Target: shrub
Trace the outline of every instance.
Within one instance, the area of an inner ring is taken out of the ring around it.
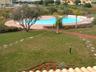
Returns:
[[[65,6],[68,6],[68,3],[66,2],[62,4]]]
[[[45,7],[41,6],[39,6],[41,15],[45,15],[49,14],[49,10]]]
[[[78,4],[82,2],[79,0],[75,0],[75,4],[78,5],[80,5]]]
[[[92,23],[92,24],[96,25],[96,16],[95,18]]]
[[[22,30],[21,28],[13,27],[8,27],[4,25],[0,25],[0,33],[13,32],[14,32]]]
[[[89,3],[85,3],[84,7],[91,8],[93,6]]]
[[[51,6],[50,5],[47,9],[49,10],[49,14],[54,14],[52,13],[57,12],[57,9],[55,7]]]

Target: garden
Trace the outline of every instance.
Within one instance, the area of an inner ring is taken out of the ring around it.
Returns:
[[[65,66],[74,67],[81,67],[86,66],[84,67],[91,66],[95,66],[96,64],[96,25],[96,21],[94,20],[91,27],[79,28],[76,25],[74,28],[70,29],[66,29],[62,28],[61,20],[58,17],[58,15],[69,15],[67,14],[81,15],[94,16],[95,19],[96,17],[96,7],[88,8],[80,6],[58,5],[47,5],[49,6],[42,7],[42,6],[30,9],[30,7],[24,6],[23,8],[19,8],[15,10],[11,9],[12,10],[7,9],[1,10],[2,13],[0,13],[0,71],[3,72],[16,72],[28,69],[44,62],[48,62],[50,61],[55,62],[58,66],[58,68],[64,68]],[[40,30],[36,30],[30,29],[30,25],[31,27],[35,21],[35,20],[37,20],[40,15],[53,15],[57,17],[58,21],[55,28],[57,29]],[[3,24],[6,22],[4,21],[12,19],[13,19],[17,21],[20,21],[21,25],[24,28],[18,28],[8,27]],[[34,22],[31,24],[30,24],[27,26],[22,25],[23,18],[30,22],[30,20],[34,20]],[[94,38],[90,37],[91,38],[86,37],[82,37],[75,34],[75,35],[71,33],[79,33],[81,34],[95,36]],[[60,26],[60,32],[57,32],[58,27],[56,26]],[[71,52],[70,50],[71,48]]]

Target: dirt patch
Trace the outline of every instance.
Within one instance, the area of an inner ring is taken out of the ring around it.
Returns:
[[[94,35],[82,34],[78,32],[66,32],[66,34],[74,35],[79,37],[82,38],[92,39],[96,39],[96,35]]]

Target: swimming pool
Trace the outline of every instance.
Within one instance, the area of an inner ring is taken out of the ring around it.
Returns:
[[[56,18],[54,16],[53,18],[45,19],[43,19],[37,20],[35,24],[42,25],[52,25],[56,24]]]
[[[53,16],[41,16],[39,20],[35,21],[37,22],[31,26],[31,29],[44,29],[46,25],[47,26],[52,26],[56,24],[56,18]],[[65,26],[71,26],[76,25],[76,16],[74,15],[68,15],[68,16],[63,18],[62,21],[62,25]],[[77,21],[78,26],[84,26],[82,25],[86,26],[84,25],[89,25],[93,22],[94,18],[94,17],[89,18],[85,16],[78,16]],[[14,23],[14,20],[9,20],[11,21],[7,21],[5,24],[6,26],[11,27],[16,27],[21,28],[23,27],[19,24],[22,24],[22,20],[21,23],[16,21]],[[28,24],[30,20],[27,20],[27,23],[24,19],[24,23],[23,21],[24,24]],[[31,20],[31,22],[30,25],[32,22]]]
[[[66,17],[62,19],[62,23],[63,25],[66,24],[76,23],[76,17]],[[80,18],[77,18],[77,22],[80,22]]]
[[[56,24],[56,18],[54,16],[53,18],[45,19],[43,19],[37,20],[35,24],[41,25],[45,25],[45,26],[49,25],[53,25]],[[66,24],[76,23],[76,17],[64,17],[62,20],[62,24],[65,25],[63,24],[67,25]],[[81,19],[77,18],[77,22],[81,21],[79,20]]]

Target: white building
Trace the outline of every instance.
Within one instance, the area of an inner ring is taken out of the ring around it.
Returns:
[[[61,4],[65,2],[65,1],[69,2],[67,3],[73,5],[75,1],[76,0],[0,0],[0,6],[8,6],[13,4],[16,3],[23,2],[21,3],[25,2],[23,3],[29,3],[39,1],[46,1],[46,2],[50,1],[54,1],[55,4],[56,1],[60,1]],[[90,2],[94,0],[80,0],[81,2],[81,4],[88,3],[92,3]]]
[[[0,7],[3,7],[12,5],[12,0],[0,0]]]

